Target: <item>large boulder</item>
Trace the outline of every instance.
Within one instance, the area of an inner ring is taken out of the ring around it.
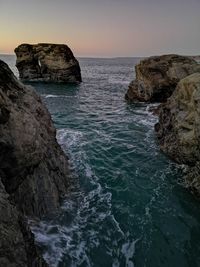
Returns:
[[[178,84],[172,96],[168,99],[167,103],[163,104],[160,109],[159,122],[156,126],[156,131],[160,146],[162,150],[179,163],[194,164],[200,159],[200,152],[199,148],[200,144],[200,73],[195,73],[181,80]]]
[[[171,54],[171,55],[156,56],[148,58],[143,60],[135,67],[136,75],[136,79],[130,83],[129,88],[126,94],[125,98],[130,101],[155,102],[165,102],[168,97],[170,97],[179,81],[189,75],[196,72],[200,72],[200,67],[196,61],[191,58],[183,56],[175,55]]]
[[[179,163],[187,164],[192,167],[190,174],[187,179],[191,187],[200,193],[200,121],[200,73],[195,73],[181,80],[178,84],[174,92],[167,102],[160,107],[159,122],[155,126],[156,133],[161,150],[174,160]]]
[[[32,267],[42,267],[47,266],[34,243],[33,235],[30,230],[26,220],[27,216],[34,218],[40,218],[46,214],[56,212],[60,205],[63,198],[67,191],[69,184],[69,172],[68,159],[57,142],[56,137],[56,131],[54,127],[49,113],[39,97],[31,87],[26,87],[18,81],[6,64],[0,60],[0,161],[0,266],[11,267],[19,266]]]
[[[55,44],[41,43],[36,45],[26,44],[22,44],[17,47],[15,51],[17,58],[16,65],[18,69],[20,79],[24,81],[34,81],[57,82],[81,82],[81,73],[79,64],[77,60],[68,46],[63,44]]]
[[[26,87],[18,81],[5,63],[0,60],[0,152],[0,174],[6,190],[14,200],[18,207],[26,214],[40,217],[46,213],[56,210],[60,204],[61,198],[66,192],[68,185],[68,177],[69,175],[67,158],[56,141],[56,131],[51,119],[50,115],[40,98],[32,88]]]

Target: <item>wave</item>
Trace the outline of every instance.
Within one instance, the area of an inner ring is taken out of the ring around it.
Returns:
[[[62,207],[62,217],[48,221],[44,221],[39,223],[31,222],[31,228],[35,235],[37,243],[41,245],[45,250],[44,257],[51,267],[57,267],[64,256],[66,265],[72,267],[84,265],[85,266],[95,266],[90,257],[91,253],[93,253],[106,243],[109,248],[108,254],[113,266],[120,266],[119,258],[123,257],[128,267],[134,267],[133,256],[135,252],[135,245],[137,240],[131,239],[128,233],[124,233],[115,217],[112,213],[112,193],[103,188],[99,180],[88,161],[87,155],[83,148],[83,144],[84,134],[80,131],[69,129],[61,129],[57,131],[57,138],[59,143],[72,153],[71,163],[76,165],[75,168],[79,173],[79,181],[75,187],[70,191]],[[87,184],[87,188],[81,187],[82,179],[84,179],[84,184]],[[75,150],[78,146],[79,153]],[[120,243],[121,249],[117,249]],[[111,227],[103,227],[109,225]]]
[[[63,95],[59,95],[47,94],[41,94],[42,97],[47,98],[75,98],[76,96]]]

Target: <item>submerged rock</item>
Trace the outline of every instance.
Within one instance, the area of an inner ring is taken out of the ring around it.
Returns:
[[[167,98],[171,96],[177,84],[180,80],[193,73],[200,71],[200,67],[195,60],[191,58],[183,56],[175,55],[164,55],[162,56],[156,56],[148,58],[143,60],[135,67],[136,75],[136,79],[130,83],[129,88],[126,94],[125,98],[130,101],[155,102],[165,102]]]
[[[160,110],[159,121],[155,126],[156,133],[161,150],[174,160],[179,163],[183,163],[188,165],[193,166],[190,173],[186,179],[188,186],[195,190],[200,194],[200,162],[200,99],[200,73],[195,73],[181,80],[178,84],[174,92],[167,102],[161,106]]]
[[[24,81],[34,81],[57,82],[81,82],[81,73],[79,64],[77,60],[68,46],[63,44],[51,44],[41,43],[36,45],[26,44],[22,44],[17,47],[15,51],[17,58],[16,67],[18,68],[19,74],[20,79]]]
[[[0,266],[47,266],[39,255],[35,246],[31,232],[26,223],[25,216],[37,217],[39,218],[48,213],[55,212],[60,205],[61,201],[67,190],[69,181],[69,173],[68,160],[56,140],[56,131],[54,127],[49,113],[40,98],[32,88],[26,87],[18,81],[5,63],[0,60],[0,162],[0,255]]]

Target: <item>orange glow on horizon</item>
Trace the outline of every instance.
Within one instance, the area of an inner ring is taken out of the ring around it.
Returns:
[[[0,30],[1,34],[0,43],[0,53],[14,54],[14,50],[20,43],[38,43],[42,42],[67,44],[72,50],[75,56],[113,57],[124,56],[145,56],[168,53],[175,53],[191,55],[200,54],[200,37],[199,33],[200,23],[199,16],[200,2],[195,0],[181,0],[184,4],[180,5],[180,0],[164,1],[157,0],[150,2],[146,0],[142,1],[137,0],[131,1],[109,1],[105,0],[99,1],[95,0],[91,1],[56,1],[36,0],[32,1],[20,0],[16,1],[8,0],[0,0],[0,7],[1,17]]]

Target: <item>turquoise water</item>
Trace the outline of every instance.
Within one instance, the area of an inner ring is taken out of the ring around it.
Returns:
[[[175,266],[190,267],[200,266],[200,203],[186,190],[180,184],[183,168],[172,163],[160,152],[155,140],[153,127],[158,118],[148,112],[150,105],[141,104],[135,105],[127,104],[123,98],[129,83],[134,77],[134,66],[139,59],[130,58],[118,59],[91,59],[81,58],[80,62],[82,70],[83,83],[79,85],[34,84],[35,88],[41,95],[51,114],[57,130],[57,139],[70,159],[73,176],[70,190],[59,214],[52,219],[46,219],[32,227],[38,244],[42,247],[45,259],[49,262],[50,266],[65,267],[71,266],[90,267],[177,267]],[[14,62],[14,57],[4,58],[16,73]]]

